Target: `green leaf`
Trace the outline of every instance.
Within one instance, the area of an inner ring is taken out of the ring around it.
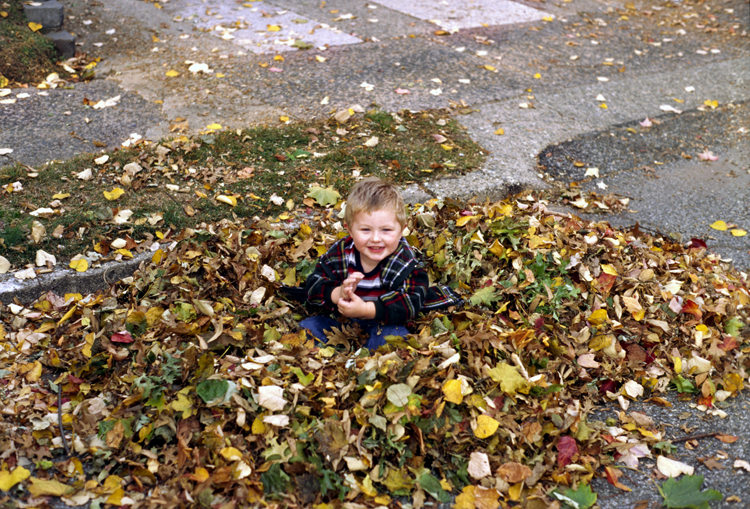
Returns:
[[[482,305],[490,305],[493,301],[499,300],[500,296],[496,291],[495,287],[489,286],[479,290],[473,294],[470,298],[470,303],[475,306]]]
[[[698,392],[694,384],[680,375],[676,375],[678,376],[671,381],[679,393],[696,393]]]
[[[563,509],[588,509],[596,503],[597,499],[597,494],[592,491],[589,485],[579,485],[578,490],[568,489],[563,493],[556,490],[552,492],[552,495],[562,502]]]
[[[297,40],[291,45],[299,49],[304,50],[310,49],[314,46],[313,45],[307,42],[301,40]]]
[[[418,481],[421,488],[440,502],[447,503],[451,501],[451,497],[442,487],[439,480],[436,477],[429,473],[424,473],[419,477]]]
[[[740,318],[736,316],[724,323],[725,334],[726,333],[734,337],[740,337],[740,329],[743,329],[744,323],[739,319]]]
[[[312,372],[306,375],[304,373],[299,367],[294,367],[290,370],[297,376],[299,383],[306,387],[314,380],[315,376]]]
[[[398,407],[403,407],[407,405],[409,400],[409,396],[412,394],[412,390],[410,386],[401,382],[400,384],[396,384],[389,387],[386,394],[389,402]]]
[[[672,478],[665,481],[658,490],[664,499],[664,504],[667,508],[676,509],[709,509],[708,502],[712,500],[722,500],[723,496],[719,491],[715,490],[699,491],[705,477],[701,475],[696,475],[690,476],[688,475],[683,477],[679,482]]]
[[[333,187],[324,188],[317,186],[312,186],[306,195],[313,198],[320,205],[324,206],[331,205],[335,205],[340,197],[340,194]]]
[[[226,380],[219,380],[209,379],[201,382],[197,385],[196,392],[206,404],[218,399],[223,399],[229,388],[229,382]]]

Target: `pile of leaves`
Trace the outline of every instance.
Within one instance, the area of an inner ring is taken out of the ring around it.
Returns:
[[[750,292],[746,275],[731,269],[696,239],[685,247],[635,230],[626,232],[549,211],[545,201],[526,194],[509,201],[470,205],[434,200],[411,209],[406,239],[423,252],[431,279],[450,284],[468,300],[463,308],[428,315],[407,325],[413,333],[372,352],[364,350],[357,330],[345,326],[324,345],[316,345],[297,324],[309,311],[283,287],[302,284],[320,254],[341,236],[340,203],[324,208],[316,205],[296,225],[265,220],[224,221],[204,230],[189,230],[154,245],[153,259],[131,278],[98,295],[49,295],[28,306],[2,307],[0,366],[2,423],[0,489],[35,506],[51,496],[70,504],[234,507],[260,502],[277,506],[370,507],[395,505],[404,497],[420,508],[428,497],[460,507],[590,507],[597,500],[588,483],[597,475],[620,487],[618,466],[638,467],[639,458],[656,456],[660,473],[671,477],[691,468],[669,457],[664,431],[645,414],[626,411],[631,401],[642,398],[667,406],[664,392],[675,389],[719,416],[723,401],[743,390],[750,366]],[[717,491],[699,492],[701,477],[691,475],[678,482],[670,479],[659,488],[673,508],[685,492],[693,503],[722,497]],[[620,422],[604,423],[588,419],[596,404],[612,400],[621,406]]]

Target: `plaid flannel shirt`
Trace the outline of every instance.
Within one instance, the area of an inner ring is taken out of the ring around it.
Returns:
[[[383,287],[386,291],[375,303],[376,309],[376,320],[389,324],[403,323],[415,317],[420,311],[436,309],[464,303],[462,298],[445,285],[429,286],[429,278],[421,262],[405,239],[401,238],[399,245],[394,253],[380,263],[380,276]],[[336,242],[319,260],[313,273],[307,278],[306,287],[308,302],[320,306],[329,311],[334,312],[338,309],[331,300],[331,294],[336,287],[341,285],[348,276],[348,269],[344,251],[353,243],[352,237],[348,236]]]

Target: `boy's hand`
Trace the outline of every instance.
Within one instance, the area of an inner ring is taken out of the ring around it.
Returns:
[[[331,295],[331,299],[337,306],[340,300],[350,300],[354,297],[354,293],[359,282],[363,279],[364,275],[358,272],[354,272],[339,286],[335,288]]]
[[[343,315],[349,318],[355,318],[370,319],[375,318],[376,310],[374,303],[365,301],[352,292],[352,298],[348,299],[341,298],[338,303],[338,311]]]
[[[345,299],[350,300],[354,297],[354,293],[358,284],[365,276],[361,273],[357,272],[353,272],[342,284],[342,289],[341,296]]]

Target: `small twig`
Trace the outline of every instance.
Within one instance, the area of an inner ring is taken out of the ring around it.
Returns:
[[[673,444],[676,443],[699,439],[714,437],[721,433],[715,432],[709,432],[711,433],[706,433],[688,436],[675,439],[671,441]]]
[[[58,423],[63,445],[65,450],[66,456],[70,456],[70,450],[68,446],[63,427],[62,418],[62,388],[61,384],[58,384],[58,392],[57,390],[58,398]]]

